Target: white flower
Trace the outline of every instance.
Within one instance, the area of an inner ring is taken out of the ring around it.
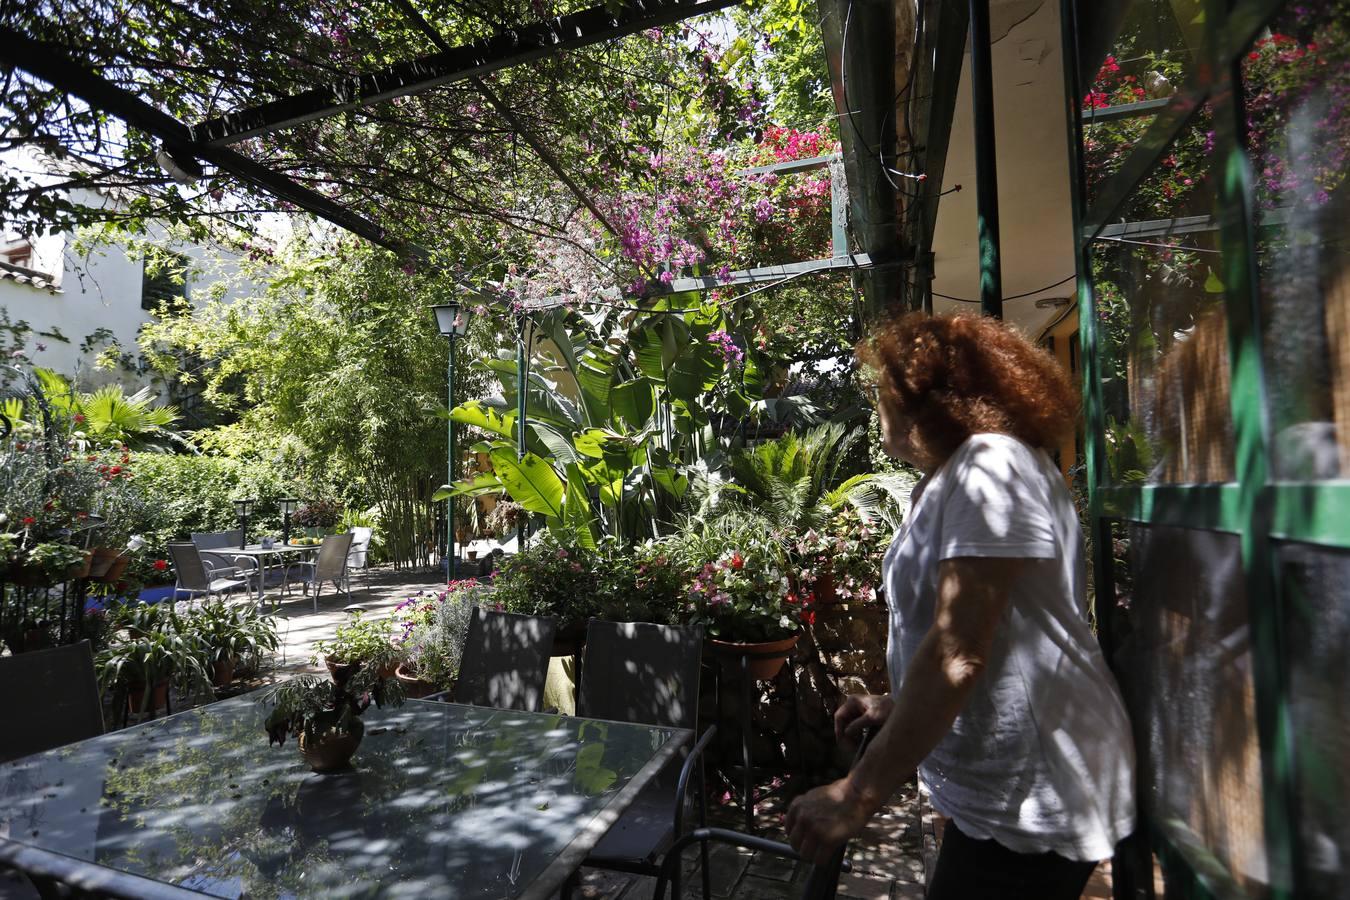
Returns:
[[[786,629],[790,629],[794,627],[792,621],[788,615],[784,615],[780,617],[780,626]]]
[[[138,552],[145,544],[145,539],[139,535],[132,535],[128,541],[126,549],[130,552]]]

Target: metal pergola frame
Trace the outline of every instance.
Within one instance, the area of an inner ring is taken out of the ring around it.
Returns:
[[[435,38],[440,52],[357,76],[191,126],[176,119],[70,57],[68,48],[41,41],[6,26],[0,26],[0,59],[158,139],[176,162],[187,167],[204,160],[248,185],[283,200],[403,256],[427,258],[427,250],[390,233],[385,227],[233,150],[229,144],[394,98],[420,93],[458,81],[471,81],[482,91],[488,90],[481,77],[499,70],[736,5],[741,0],[626,0],[618,4],[604,4],[532,25],[498,30],[489,38],[452,48]],[[561,179],[611,232],[613,228],[537,140],[522,135]],[[511,111],[492,95],[487,99],[500,111]],[[419,16],[411,23],[426,31],[426,22]],[[405,16],[413,12],[411,5],[399,4]]]
[[[1070,158],[1074,167],[1071,189],[1076,247],[1083,393],[1086,417],[1086,467],[1097,598],[1115,597],[1112,523],[1178,527],[1226,533],[1239,538],[1247,609],[1261,766],[1261,795],[1270,898],[1305,896],[1310,849],[1302,846],[1299,811],[1299,766],[1289,687],[1292,648],[1285,643],[1285,622],[1297,614],[1278,566],[1277,542],[1289,541],[1320,548],[1350,550],[1350,482],[1282,482],[1271,472],[1271,418],[1263,351],[1257,240],[1262,229],[1282,226],[1285,210],[1257,213],[1255,181],[1246,150],[1241,61],[1244,53],[1285,3],[1274,0],[1205,0],[1206,38],[1193,73],[1172,97],[1083,112],[1080,108],[1087,74],[1095,71],[1121,29],[1124,17],[1080,0],[1060,0]],[[1162,237],[1208,231],[1218,235],[1227,330],[1235,478],[1226,484],[1113,484],[1106,457],[1106,416],[1102,385],[1103,351],[1091,254],[1100,241]],[[1208,104],[1217,145],[1209,163],[1217,191],[1214,215],[1146,222],[1117,222],[1131,194],[1159,166],[1173,142]],[[1150,849],[1159,857],[1171,889],[1189,897],[1212,898],[1224,895],[1224,888],[1194,855],[1178,845],[1158,822],[1145,821],[1141,805],[1141,827],[1146,837],[1133,859],[1117,859],[1117,896],[1153,896]],[[1083,128],[1093,122],[1145,115],[1154,117],[1121,164],[1088,194],[1083,159]],[[1109,653],[1120,644],[1112,610],[1099,608],[1100,636]],[[1147,610],[1158,598],[1134,597],[1135,606]],[[1140,746],[1141,772],[1149,749]]]

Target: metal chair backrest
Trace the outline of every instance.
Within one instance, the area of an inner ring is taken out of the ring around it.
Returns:
[[[348,554],[347,564],[349,568],[361,569],[366,567],[369,547],[374,530],[368,527],[357,526],[350,529],[353,537],[351,548]]]
[[[205,550],[238,548],[241,540],[241,533],[238,528],[230,531],[207,533],[191,533],[191,542],[200,550]]]
[[[195,543],[175,542],[167,545],[177,575],[178,587],[195,591],[209,591],[210,580],[202,560],[198,547]]]
[[[315,582],[335,581],[341,578],[345,568],[348,554],[353,538],[351,533],[325,536],[320,548],[314,571]]]
[[[91,647],[87,640],[76,644],[44,650],[32,651],[0,659],[0,696],[10,697],[10,702],[0,705],[0,763],[96,736],[104,732],[101,697],[96,678]]]
[[[459,673],[452,696],[453,702],[473,705],[535,712],[540,709],[556,626],[555,619],[489,611],[475,606],[471,616]]]
[[[698,699],[704,633],[701,626],[675,627],[644,623],[620,623],[593,619],[589,622],[582,668],[578,714],[584,717],[651,725],[693,729],[697,727]]]

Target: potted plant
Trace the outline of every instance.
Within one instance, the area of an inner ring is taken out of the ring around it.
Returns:
[[[777,545],[767,541],[746,540],[698,568],[689,581],[688,590],[694,622],[703,624],[715,651],[737,656],[749,654],[749,671],[754,678],[767,679],[775,677],[799,638],[802,623],[813,621],[814,614],[792,589],[783,555]]]
[[[540,616],[552,616],[559,620],[552,655],[572,655],[584,640],[587,620],[598,612],[593,553],[576,547],[565,546],[545,531],[528,549],[506,558],[494,579],[493,600],[509,612]]]
[[[293,515],[291,520],[293,525],[302,529],[307,537],[318,538],[330,533],[338,526],[342,519],[342,509],[336,502],[329,500],[316,500],[298,509]]]
[[[200,646],[172,609],[139,603],[113,608],[109,625],[112,633],[109,645],[98,653],[95,663],[99,684],[116,698],[125,697],[129,708],[137,713],[152,712],[166,705],[169,685],[172,681],[185,691],[206,684],[207,678],[201,659]]]
[[[27,551],[27,569],[38,577],[41,584],[52,584],[80,577],[79,572],[87,572],[91,553],[63,541],[44,541],[37,544]]]
[[[473,607],[485,591],[473,581],[452,582],[444,593],[419,592],[398,607],[406,616],[400,641],[404,658],[396,673],[408,696],[419,697],[450,688],[458,673]]]
[[[669,625],[683,621],[684,574],[666,542],[653,540],[624,549],[611,539],[607,539],[599,545],[594,562],[596,603],[599,617],[612,621],[651,623]]]
[[[272,705],[272,709],[265,722],[270,744],[283,745],[289,733],[295,735],[300,752],[313,771],[320,773],[334,772],[347,768],[365,732],[361,716],[373,700],[378,705],[401,705],[403,696],[396,680],[381,678],[371,669],[355,672],[348,681],[338,682],[314,676],[299,676],[274,687],[263,694],[259,701]]]
[[[204,668],[211,673],[213,686],[221,687],[233,681],[236,666],[241,658],[264,651],[273,651],[279,646],[274,618],[252,608],[234,608],[222,600],[208,601],[187,617],[186,626],[196,638],[201,648]]]
[[[868,603],[876,600],[887,536],[883,523],[865,521],[853,508],[849,507],[835,514],[824,531],[808,530],[789,547],[794,567],[795,582],[802,594],[809,595],[814,603],[821,605],[840,603]]]
[[[383,678],[392,678],[399,658],[399,651],[392,642],[392,621],[388,619],[368,620],[360,610],[352,613],[351,619],[336,629],[333,640],[316,641],[314,663],[322,657],[334,681],[343,684],[361,669],[370,669]]]

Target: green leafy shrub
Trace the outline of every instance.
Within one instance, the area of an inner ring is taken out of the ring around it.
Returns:
[[[494,581],[493,600],[509,612],[532,615],[557,617],[560,628],[584,622],[601,611],[598,603],[594,553],[572,546],[564,546],[546,532],[522,552],[506,557]]]

